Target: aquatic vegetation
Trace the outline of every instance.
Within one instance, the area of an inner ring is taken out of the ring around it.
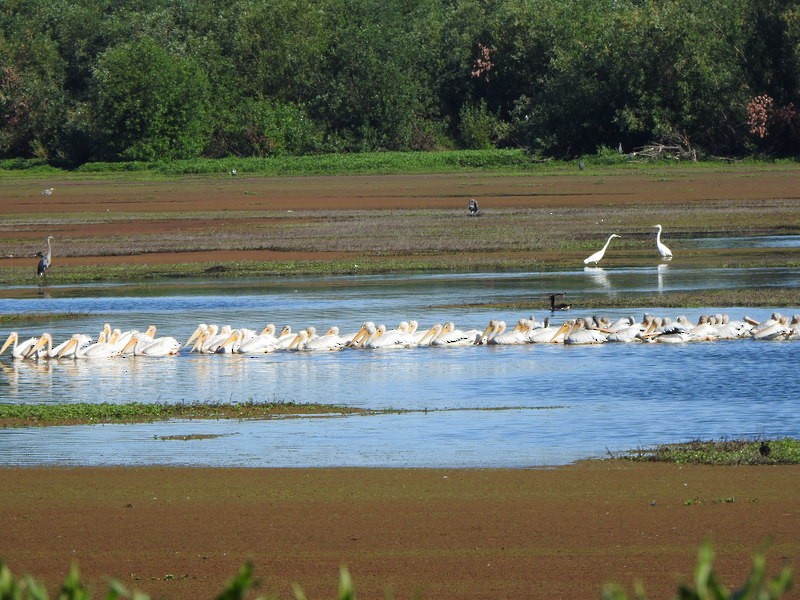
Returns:
[[[121,404],[105,403],[39,404],[0,404],[0,427],[44,426],[83,424],[149,422],[173,419],[258,419],[296,415],[351,414],[367,412],[362,409],[340,406],[273,401],[269,402],[248,401],[240,403],[142,403],[138,402]]]
[[[789,438],[780,439],[740,440],[728,440],[710,441],[696,440],[684,443],[665,444],[652,448],[630,450],[613,456],[613,458],[645,462],[669,462],[679,464],[687,463],[721,465],[794,464],[800,463],[800,440]]]

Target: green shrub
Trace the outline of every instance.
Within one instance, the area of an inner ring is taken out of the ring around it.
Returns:
[[[766,572],[766,562],[763,553],[756,553],[753,557],[750,575],[740,589],[732,592],[723,586],[713,571],[713,551],[709,543],[700,548],[694,575],[694,587],[688,584],[681,584],[675,597],[679,600],[779,600],[791,589],[793,576],[791,567],[785,566],[775,578],[768,578]],[[622,588],[615,584],[609,584],[603,589],[602,600],[627,600],[628,596]],[[647,600],[642,585],[637,585],[633,596],[634,600]]]
[[[707,544],[700,549],[694,576],[694,588],[687,584],[680,586],[675,597],[679,600],[779,600],[791,589],[793,576],[792,569],[786,565],[774,579],[766,576],[766,561],[763,553],[757,553],[753,556],[751,572],[741,588],[733,592],[728,591],[718,580],[713,570],[713,549]],[[48,595],[43,585],[27,575],[16,581],[6,563],[0,562],[0,600],[48,600]],[[220,594],[216,596],[216,600],[245,600],[249,592],[257,583],[253,576],[253,565],[248,563],[242,566]],[[59,592],[58,600],[91,600],[91,594],[81,582],[77,566],[73,564]],[[147,595],[137,592],[129,592],[120,582],[112,580],[104,600],[150,600]],[[341,566],[337,600],[355,600],[355,589],[348,569]],[[603,600],[627,600],[628,596],[622,588],[615,584],[609,584],[604,587],[602,595]],[[293,589],[296,600],[308,600],[300,585],[294,584]],[[633,597],[637,600],[647,600],[642,586],[638,584]],[[265,600],[263,595],[255,600]]]

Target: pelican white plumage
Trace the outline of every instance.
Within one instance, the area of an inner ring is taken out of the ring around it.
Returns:
[[[790,332],[786,336],[786,340],[796,340],[800,339],[800,314],[794,314],[789,324]]]
[[[77,344],[71,344],[70,351],[66,356],[73,356],[75,348],[84,347],[91,343],[92,339],[89,335],[83,334],[75,334],[65,341],[53,347],[53,339],[50,333],[44,332],[38,341],[26,354],[26,358],[57,358],[65,356],[61,354],[70,343],[71,340],[76,340]]]
[[[311,351],[336,351],[345,347],[349,339],[340,335],[338,326],[332,326],[323,335],[312,335],[311,331],[312,327],[306,328],[309,335],[304,344],[303,349]]]
[[[564,344],[579,345],[598,344],[607,342],[608,334],[598,329],[593,322],[583,318],[576,319],[575,326],[571,328],[564,337]]]
[[[298,351],[304,349],[305,344],[309,337],[308,327],[305,329],[301,330],[295,334],[294,338],[286,348],[286,350],[291,351]]]
[[[406,321],[401,321],[396,329],[387,330],[384,324],[379,325],[376,330],[362,345],[366,348],[377,349],[381,348],[386,349],[401,349],[413,347],[419,344],[417,339],[411,329],[411,324]]]
[[[240,353],[251,354],[263,354],[273,352],[278,348],[279,339],[276,335],[276,328],[274,324],[269,324],[257,335],[253,336],[239,344],[237,351]]]
[[[96,342],[84,346],[79,345],[79,339],[75,337],[71,338],[57,356],[59,358],[70,356],[75,359],[107,358],[121,355],[121,349],[113,338],[107,342],[103,331]]]
[[[289,346],[293,341],[296,336],[293,332],[292,327],[288,325],[283,326],[279,335],[277,336],[278,340],[276,345],[276,349],[281,350],[288,349]]]
[[[645,315],[642,322],[633,322],[628,327],[614,328],[612,332],[608,336],[607,341],[625,343],[638,342],[642,341],[641,336],[647,332],[654,318],[649,315]],[[629,318],[633,321],[633,317]]]
[[[230,325],[225,325],[221,328],[214,324],[210,324],[205,331],[199,334],[191,350],[192,352],[196,351],[202,353],[216,353],[219,348],[224,344],[233,342],[230,338],[233,330]]]
[[[442,333],[443,327],[442,323],[435,323],[418,339],[417,344],[419,346],[430,346],[435,339]]]
[[[612,239],[622,237],[616,234],[611,234],[602,248],[602,249],[588,257],[583,261],[585,265],[597,265],[599,261],[603,258],[606,251]]]
[[[787,316],[781,316],[771,324],[753,331],[752,338],[757,341],[778,340],[786,339],[791,335],[793,330],[789,325],[789,320]]]
[[[40,338],[33,337],[21,342],[19,340],[19,334],[16,332],[11,332],[0,350],[0,354],[3,354],[10,346],[12,347],[11,354],[14,359],[24,359],[29,351],[36,345]]]
[[[536,335],[529,335],[528,338],[531,343],[564,343],[566,336],[578,326],[575,320],[567,320],[559,327],[554,330],[550,327],[537,330],[533,333]]]
[[[177,355],[181,348],[181,343],[173,337],[167,336],[157,338],[150,340],[134,335],[128,342],[122,352],[124,354],[131,349],[134,356],[150,356],[157,357]]]
[[[527,343],[527,337],[528,329],[527,320],[522,320],[511,330],[507,330],[506,322],[502,320],[492,320],[482,336],[481,337],[481,342],[490,345],[518,345]]]
[[[199,323],[195,330],[187,340],[183,347],[185,348],[189,346],[189,345],[207,332],[209,328],[209,325],[205,323]]]
[[[661,257],[665,260],[671,260],[673,257],[671,250],[661,241],[662,227],[659,223],[653,226],[658,229],[656,239],[656,243],[657,249]]]
[[[433,346],[439,346],[450,347],[474,345],[477,344],[481,337],[483,332],[476,329],[463,330],[457,329],[452,321],[448,321],[442,327],[441,331],[429,342]]]

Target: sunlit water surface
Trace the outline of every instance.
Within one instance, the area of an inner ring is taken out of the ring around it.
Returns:
[[[800,384],[795,374],[800,343],[739,341],[676,345],[610,344],[594,347],[535,345],[516,347],[423,348],[388,351],[347,350],[334,353],[275,353],[261,356],[184,354],[168,358],[121,358],[102,360],[16,361],[0,356],[0,401],[13,403],[116,402],[214,402],[266,401],[311,402],[400,411],[366,416],[327,415],[263,420],[180,420],[150,424],[0,429],[0,465],[157,465],[321,467],[332,466],[405,467],[525,467],[563,464],[612,452],[698,438],[800,436]],[[545,297],[552,291],[565,292],[575,306],[569,313],[555,313],[554,320],[581,316],[580,299],[587,296],[749,286],[800,287],[800,272],[795,269],[688,269],[667,263],[649,268],[491,274],[309,278],[223,282],[196,281],[142,286],[114,285],[14,290],[20,298],[0,300],[0,312],[66,313],[71,317],[18,331],[23,338],[49,330],[57,341],[79,331],[96,336],[105,322],[124,329],[158,325],[158,333],[186,340],[200,321],[261,329],[266,323],[323,329],[335,324],[345,331],[355,331],[364,319],[395,326],[400,320],[417,319],[422,327],[451,319],[461,328],[484,328],[492,317],[512,323],[527,314],[474,308],[482,303],[541,302],[538,320],[548,316]],[[612,317],[648,312],[674,317],[681,313],[694,320],[702,313],[721,312],[764,320],[771,310],[722,307],[663,312],[644,307],[635,311],[602,311]],[[800,308],[781,309],[790,315]]]

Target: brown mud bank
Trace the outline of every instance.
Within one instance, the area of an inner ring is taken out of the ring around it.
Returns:
[[[732,166],[728,169],[675,168],[552,175],[521,174],[511,175],[487,174],[294,177],[184,177],[163,181],[46,179],[5,179],[0,212],[0,269],[35,267],[34,257],[48,234],[55,237],[53,270],[92,266],[100,268],[118,265],[254,262],[365,262],[397,258],[408,262],[436,258],[446,267],[478,265],[520,267],[527,265],[582,264],[582,259],[599,247],[611,231],[622,235],[606,258],[609,264],[634,264],[654,257],[654,225],[661,222],[677,262],[727,264],[745,261],[793,263],[800,260],[798,249],[779,252],[701,251],[681,248],[681,239],[692,236],[791,234],[800,233],[800,169]],[[482,216],[468,218],[468,199],[478,198]],[[41,189],[55,187],[52,196],[41,196]]]
[[[291,583],[298,583],[311,599],[335,596],[340,565],[347,565],[354,579],[358,597],[462,599],[600,598],[602,584],[616,581],[631,591],[634,580],[642,581],[650,598],[671,598],[680,582],[691,581],[699,546],[707,541],[714,545],[716,571],[730,589],[740,586],[749,572],[751,555],[768,543],[766,555],[771,575],[788,563],[797,571],[800,548],[800,467],[719,467],[592,461],[554,469],[517,470],[291,469],[78,468],[0,469],[0,518],[3,524],[0,554],[15,574],[32,573],[55,591],[74,560],[96,593],[107,590],[108,575],[155,598],[194,599],[215,597],[241,564],[252,561],[262,594],[292,599]]]

